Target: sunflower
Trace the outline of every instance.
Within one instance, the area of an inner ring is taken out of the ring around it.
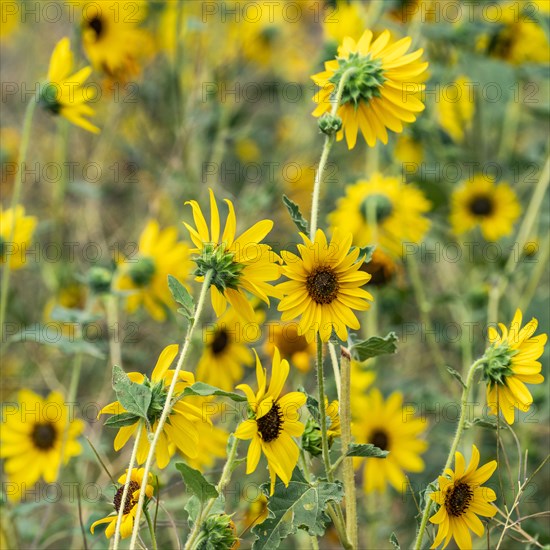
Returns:
[[[390,283],[397,274],[401,272],[400,267],[391,257],[378,248],[374,250],[370,261],[364,264],[361,269],[371,274],[370,284],[376,286],[382,287]]]
[[[26,251],[31,241],[37,222],[37,218],[33,216],[25,216],[25,208],[21,205],[16,206],[15,209],[9,209],[4,211],[0,204],[0,263],[5,264],[9,262],[10,270],[17,270],[23,268],[26,263]]]
[[[521,213],[521,208],[513,189],[505,182],[495,185],[494,181],[480,174],[476,174],[453,192],[452,199],[450,221],[455,234],[460,235],[479,226],[485,239],[489,241],[495,241],[511,233],[515,222]]]
[[[413,136],[406,134],[400,134],[396,141],[393,155],[397,161],[402,164],[408,163],[416,165],[418,168],[424,159],[424,149],[421,141]]]
[[[471,124],[474,113],[474,109],[473,84],[464,76],[460,76],[450,85],[442,87],[441,92],[436,101],[436,107],[439,123],[445,132],[456,142],[461,143],[464,141],[465,131],[471,131]]]
[[[214,194],[210,188],[210,230],[197,202],[193,200],[187,202],[192,208],[196,229],[186,223],[184,224],[189,231],[196,248],[191,251],[199,256],[195,257],[197,280],[202,281],[207,271],[212,271],[211,292],[212,305],[218,318],[226,311],[228,301],[246,322],[255,322],[255,313],[245,294],[246,290],[269,304],[269,296],[279,297],[279,292],[268,283],[280,277],[279,257],[271,250],[269,245],[260,243],[273,227],[273,221],[263,220],[255,224],[236,239],[236,217],[232,202],[226,198],[229,212],[223,233],[220,239],[220,220],[218,208]]]
[[[267,458],[271,481],[271,495],[273,493],[277,475],[287,487],[298,460],[300,450],[292,437],[301,437],[305,426],[298,420],[299,416],[298,409],[305,404],[307,394],[300,392],[291,392],[281,397],[281,392],[289,373],[289,363],[280,357],[280,352],[276,348],[273,356],[271,380],[268,388],[265,372],[256,353],[256,373],[259,390],[256,394],[248,384],[241,384],[236,387],[246,394],[251,417],[240,424],[234,434],[238,439],[251,440],[247,456],[247,475],[256,470],[262,452]]]
[[[404,491],[407,482],[405,472],[420,472],[424,470],[424,462],[419,455],[427,449],[427,442],[420,438],[426,427],[425,421],[418,418],[410,417],[403,408],[403,395],[399,392],[393,392],[385,402],[379,389],[372,389],[369,394],[358,399],[357,394],[352,394],[352,414],[357,420],[352,425],[352,431],[357,443],[370,443],[383,450],[390,451],[385,459],[365,459],[364,464],[363,486],[366,493],[377,491],[381,493],[385,491],[387,483],[391,484],[397,491]],[[356,459],[356,466],[362,465],[362,459]],[[366,415],[359,411],[370,411]]]
[[[9,500],[17,501],[24,497],[25,492],[41,478],[47,483],[54,483],[57,479],[59,470],[62,464],[67,464],[70,458],[81,454],[82,448],[77,439],[84,429],[84,422],[79,419],[70,420],[70,413],[60,392],[52,392],[44,399],[30,390],[22,389],[18,395],[18,402],[15,407],[13,403],[4,405],[0,433],[0,457],[5,459],[4,469],[9,481],[6,485],[6,493]]]
[[[420,190],[409,184],[403,183],[398,177],[385,177],[377,173],[368,180],[361,180],[346,188],[346,195],[338,200],[337,207],[328,217],[332,228],[340,228],[353,233],[353,244],[360,247],[374,244],[380,250],[393,258],[401,258],[403,253],[403,244],[408,242],[417,244],[422,241],[430,226],[430,221],[424,216],[431,206]]]
[[[368,367],[369,360],[362,362],[352,359],[350,367],[350,381],[351,401],[358,404],[355,410],[352,408],[352,414],[353,418],[358,417],[358,420],[362,415],[362,406],[360,403],[376,380],[376,371]]]
[[[96,71],[105,73],[110,79],[125,81],[140,74],[140,61],[151,51],[153,44],[152,38],[148,32],[139,26],[146,17],[147,2],[118,1],[112,2],[84,2],[82,9],[82,42],[85,53]]]
[[[339,413],[339,403],[337,400],[333,400],[329,405],[328,398],[325,398],[325,408],[327,416],[328,424],[327,435],[329,439],[330,443],[332,443],[332,440],[337,437],[341,437],[341,429]]]
[[[47,82],[42,89],[40,96],[40,103],[52,114],[62,116],[77,126],[94,133],[99,133],[100,129],[84,117],[95,115],[94,111],[87,103],[89,95],[83,85],[92,72],[92,68],[88,66],[71,75],[73,67],[73,54],[70,48],[69,38],[64,37],[57,43],[51,56],[47,78]]]
[[[211,422],[204,418],[201,409],[183,400],[179,400],[172,407],[167,420],[160,435],[155,451],[156,460],[158,468],[162,469],[167,466],[173,453],[173,447],[169,448],[171,443],[185,455],[191,458],[197,458],[198,435],[197,424],[201,422]],[[178,353],[178,345],[173,344],[166,347],[161,353],[151,376],[151,381],[141,373],[134,372],[126,373],[131,381],[140,384],[144,384],[152,389],[152,398],[147,412],[148,420],[153,432],[155,431],[165,402],[167,391],[172,381],[174,370],[168,370]],[[129,439],[138,429],[140,421],[120,428],[114,441],[114,448],[117,452],[127,443]],[[137,452],[137,464],[143,464],[148,456],[150,445],[147,435],[143,434],[140,439]],[[176,384],[176,395],[195,382],[194,374],[181,370],[179,376],[180,380]],[[99,414],[108,414],[117,415],[127,412],[119,402],[115,401],[104,407]]]
[[[311,359],[316,355],[316,346],[315,342],[308,342],[304,336],[299,334],[299,328],[297,322],[279,323],[269,323],[267,326],[267,335],[265,343],[266,352],[272,356],[275,348],[279,349],[282,357],[287,360],[294,366],[304,373],[308,372],[311,367]]]
[[[142,486],[144,472],[144,468],[133,468],[130,475],[130,482],[127,497],[124,506],[120,532],[122,539],[126,538],[131,535],[133,529],[136,511],[136,506],[139,499],[141,484]],[[127,479],[128,469],[126,473],[119,478],[118,483],[122,485],[117,489],[113,501],[115,513],[94,522],[89,529],[93,535],[97,525],[108,523],[105,533],[106,538],[110,538],[114,535],[119,511],[122,504],[122,499],[124,488]],[[147,500],[151,498],[154,492],[153,484],[153,477],[150,472],[146,488],[146,498],[145,507],[147,504]]]
[[[447,546],[453,536],[460,550],[467,550],[472,548],[470,530],[480,537],[484,534],[484,526],[476,514],[487,517],[493,517],[498,509],[489,503],[496,500],[496,494],[491,488],[480,486],[490,478],[497,466],[497,462],[493,460],[480,468],[478,466],[480,457],[478,449],[473,444],[472,449],[472,457],[467,469],[465,465],[465,459],[460,452],[455,452],[455,470],[450,469],[444,470],[447,477],[439,475],[438,482],[439,490],[428,495],[441,507],[429,520],[433,523],[439,525],[438,533],[431,548],[435,548],[445,540],[443,548]]]
[[[312,76],[313,81],[321,88],[312,99],[319,104],[312,114],[317,117],[331,111],[337,89],[344,74],[349,74],[337,112],[342,121],[342,129],[337,132],[337,140],[342,140],[345,134],[349,150],[355,146],[359,128],[368,144],[372,148],[379,138],[385,145],[388,140],[387,128],[395,132],[401,132],[404,128],[402,122],[412,122],[416,120],[416,114],[424,110],[424,104],[415,96],[425,88],[421,83],[426,77],[426,70],[428,63],[418,61],[423,52],[422,48],[406,55],[412,40],[409,36],[389,45],[390,35],[388,30],[383,31],[377,39],[373,41],[373,32],[366,30],[357,43],[348,36],[344,38],[343,43],[338,49],[338,57],[325,63],[325,71]]]
[[[283,321],[301,316],[299,323],[299,333],[305,336],[308,342],[313,341],[316,333],[320,333],[322,341],[329,341],[333,328],[341,340],[347,340],[347,327],[358,329],[360,324],[352,309],[363,311],[368,309],[370,305],[367,300],[373,300],[372,295],[360,288],[369,281],[371,275],[359,270],[363,262],[357,261],[360,253],[358,248],[351,251],[352,234],[342,234],[335,228],[330,244],[327,241],[324,232],[318,228],[313,242],[305,235],[300,233],[305,245],[297,244],[301,258],[287,251],[281,252],[285,261],[284,273],[290,280],[277,285],[284,295],[278,307],[282,314]]]
[[[538,320],[534,318],[522,328],[522,312],[517,308],[509,330],[501,322],[499,326],[501,334],[493,327],[489,327],[488,334],[491,346],[485,353],[485,362],[483,368],[483,377],[487,384],[487,401],[492,414],[497,415],[499,407],[507,422],[513,425],[516,407],[524,412],[528,411],[533,401],[532,396],[524,383],[539,384],[545,380],[540,373],[541,369],[541,364],[538,360],[544,351],[544,347],[547,341],[547,334],[540,334],[533,337],[538,325]]]
[[[186,280],[192,268],[188,245],[178,241],[177,229],[174,225],[161,230],[157,221],[150,219],[140,237],[137,257],[129,258],[119,264],[118,273],[115,279],[115,289],[127,293],[126,308],[128,312],[133,313],[142,304],[152,317],[157,321],[161,322],[166,319],[166,312],[174,303],[167,282],[169,273],[181,281]]]

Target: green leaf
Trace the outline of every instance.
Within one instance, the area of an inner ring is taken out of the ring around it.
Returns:
[[[307,395],[306,406],[309,412],[313,418],[317,423],[320,423],[320,413],[319,404],[316,398],[308,394]]]
[[[275,485],[274,493],[268,500],[269,517],[262,523],[254,527],[252,531],[257,537],[253,545],[253,550],[270,550],[278,548],[282,540],[299,529],[304,529],[311,535],[322,536],[330,519],[325,511],[330,501],[340,501],[343,496],[343,488],[341,482],[332,483],[324,481],[318,481],[312,484],[307,482],[298,468],[296,468],[287,488],[279,478]]]
[[[488,418],[483,418],[477,417],[470,421],[466,421],[465,426],[466,429],[476,426],[488,429],[497,430],[497,423],[496,419]],[[500,422],[499,429],[505,429],[509,426],[504,422]]]
[[[140,417],[147,419],[147,413],[152,397],[152,390],[147,386],[131,381],[127,375],[121,367],[113,365],[112,382],[112,386],[117,396],[119,403],[125,408],[127,412],[132,413]]]
[[[346,456],[363,457],[385,458],[389,453],[389,451],[383,450],[377,447],[372,444],[353,444],[353,443],[349,445]]]
[[[140,420],[140,416],[128,412],[124,412],[116,415],[111,416],[104,424],[105,426],[113,428],[119,428],[127,426],[131,426]]]
[[[183,306],[183,307],[176,310],[192,322],[194,318],[194,302],[192,297],[182,283],[172,275],[168,275],[168,286],[171,293],[176,302]]]
[[[376,245],[366,245],[368,246],[360,247],[360,252],[357,260],[361,260],[365,263],[371,262],[373,254],[376,248]]]
[[[102,315],[93,314],[85,310],[73,309],[56,306],[52,311],[50,315],[51,319],[55,321],[59,321],[65,323],[88,324],[101,319]]]
[[[192,385],[185,388],[183,392],[177,397],[180,399],[189,396],[209,396],[214,395],[229,398],[236,402],[243,402],[248,401],[246,397],[232,392],[228,392],[221,389],[202,382],[197,382]]]
[[[458,380],[463,387],[463,388],[467,388],[460,373],[453,368],[449,366],[446,366],[447,371],[457,380]]]
[[[202,508],[202,505],[200,501],[197,497],[193,495],[188,500],[184,508],[188,514],[188,522],[190,527],[192,528]],[[220,494],[216,499],[210,511],[210,515],[219,514],[224,513],[225,507],[225,499],[223,494]]]
[[[401,550],[400,547],[399,543],[396,536],[394,532],[392,532],[390,536],[389,541],[391,544],[394,550]]]
[[[283,202],[287,209],[293,222],[294,222],[299,231],[306,234],[309,234],[309,227],[308,223],[303,216],[300,210],[298,205],[287,196],[283,194]]]
[[[207,481],[199,471],[187,465],[186,463],[181,462],[174,464],[181,475],[188,491],[198,498],[199,502],[202,504],[213,498],[217,498],[219,494],[214,485]]]
[[[374,336],[364,340],[354,342],[350,349],[353,359],[360,361],[364,361],[370,358],[385,354],[391,354],[396,353],[397,349],[396,342],[399,341],[395,332],[390,332],[385,338]]]

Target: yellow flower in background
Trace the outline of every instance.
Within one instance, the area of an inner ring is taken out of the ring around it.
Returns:
[[[422,143],[411,136],[406,134],[400,134],[397,139],[394,150],[394,158],[401,163],[410,163],[420,165],[424,159],[424,152]]]
[[[94,133],[99,133],[100,129],[84,117],[94,116],[95,112],[87,103],[90,97],[83,85],[92,72],[92,68],[88,66],[73,74],[73,54],[70,48],[69,38],[65,37],[57,43],[51,56],[47,79],[47,83],[43,86],[40,96],[40,102],[46,110],[55,115],[60,115],[79,127]]]
[[[256,354],[256,374],[259,390],[255,393],[247,383],[236,386],[246,394],[252,417],[239,424],[234,436],[243,440],[251,440],[247,455],[247,475],[255,471],[262,453],[266,456],[271,480],[271,495],[273,493],[277,475],[287,487],[298,460],[300,450],[292,437],[301,437],[305,426],[300,422],[298,409],[305,404],[307,394],[300,392],[290,392],[283,396],[281,394],[289,373],[289,362],[281,358],[279,352],[276,348],[273,358],[270,384],[267,386],[266,372]]]
[[[133,468],[130,475],[131,480],[129,486],[126,501],[123,506],[123,513],[120,531],[121,538],[126,538],[131,535],[134,524],[136,512],[136,506],[139,499],[141,485],[143,481],[144,472],[144,468]],[[117,521],[118,513],[122,504],[122,499],[124,488],[127,479],[128,471],[119,478],[118,483],[122,485],[117,489],[113,501],[115,513],[94,522],[89,529],[93,535],[97,525],[108,523],[105,533],[106,538],[110,539],[114,535]],[[154,495],[153,477],[150,472],[146,488],[146,502]]]
[[[353,233],[353,244],[360,247],[374,244],[379,249],[394,259],[402,257],[404,243],[420,243],[429,229],[430,221],[424,216],[432,206],[420,190],[409,184],[404,183],[397,177],[385,177],[375,172],[369,180],[361,180],[346,188],[346,195],[338,200],[336,210],[329,215],[329,221],[332,228],[339,228]]]
[[[403,269],[393,259],[379,248],[374,250],[371,260],[365,264],[362,268],[366,272],[371,274],[371,280],[368,282],[372,285],[381,287],[391,283],[394,278]]]
[[[274,223],[270,220],[261,220],[236,238],[236,219],[233,203],[226,199],[229,211],[224,230],[220,235],[220,220],[218,208],[214,193],[210,189],[210,229],[198,203],[194,200],[185,202],[192,207],[195,228],[184,222],[196,247],[191,252],[198,255],[195,259],[197,266],[197,280],[202,281],[207,271],[212,270],[213,276],[210,288],[212,305],[218,318],[225,312],[228,302],[234,307],[238,315],[248,322],[256,322],[255,312],[246,295],[246,290],[269,305],[269,297],[278,297],[279,293],[269,282],[277,279],[280,275],[279,257],[273,252],[270,245],[260,243],[272,229]]]
[[[111,79],[125,81],[140,74],[141,70],[140,64],[145,57],[149,55],[153,47],[153,41],[149,32],[140,27],[147,14],[147,2],[120,1],[84,2],[82,8],[82,44],[87,57],[96,71],[104,73]]]
[[[279,350],[283,358],[288,360],[291,365],[297,368],[304,373],[310,371],[312,358],[314,358],[316,353],[316,346],[315,342],[308,342],[306,338],[299,333],[298,323],[294,322],[284,323],[280,322],[267,323],[266,329],[267,337],[266,336],[265,347],[266,351],[269,355],[273,355],[275,348]]]
[[[517,308],[509,329],[499,322],[500,333],[493,327],[489,327],[488,334],[491,345],[485,353],[486,362],[483,367],[483,377],[487,384],[487,401],[492,414],[497,415],[500,410],[509,424],[514,424],[515,408],[524,412],[528,411],[533,401],[531,394],[525,384],[540,384],[545,380],[541,373],[541,364],[538,360],[543,353],[547,338],[546,333],[533,336],[538,326],[538,320],[534,318],[522,328],[522,312]]]
[[[474,97],[474,89],[469,79],[464,76],[460,76],[451,84],[442,86],[439,94],[436,100],[435,106],[439,122],[442,128],[455,142],[462,143],[464,139],[465,131],[470,131],[475,108]]]
[[[204,417],[201,409],[184,400],[180,400],[172,406],[167,420],[160,435],[155,451],[156,462],[159,469],[165,468],[168,464],[173,453],[170,448],[171,443],[185,455],[195,459],[198,454],[198,437],[197,424],[202,422],[211,423],[208,419]],[[148,420],[154,433],[162,412],[168,390],[173,378],[174,370],[168,370],[178,353],[178,345],[169,345],[161,353],[151,376],[150,380],[141,373],[134,372],[126,373],[131,381],[139,384],[143,384],[151,388],[153,394],[148,410]],[[114,451],[119,451],[138,430],[140,421],[130,425],[124,426],[119,429],[114,441]],[[151,444],[143,427],[136,457],[138,464],[143,464],[148,455]],[[175,388],[176,395],[195,382],[194,374],[180,370],[178,381]],[[106,414],[116,415],[127,412],[119,402],[115,401],[107,405],[100,411],[99,415]]]
[[[84,429],[84,422],[79,419],[71,419],[72,412],[67,408],[63,395],[58,392],[52,392],[45,399],[28,389],[19,391],[17,404],[5,402],[2,412],[2,423],[0,431],[0,458],[5,459],[4,470],[8,480],[5,484],[6,497],[12,501],[23,499],[27,490],[31,490],[36,482],[41,478],[47,483],[55,483],[61,466],[67,464],[70,458],[80,455],[83,449],[77,439]]]
[[[329,403],[328,400],[325,396],[325,407],[328,421],[327,435],[331,444],[332,440],[337,437],[341,437],[341,429],[339,413],[339,403],[336,399]]]
[[[365,12],[363,3],[356,1],[348,2],[344,0],[338,0],[334,8],[327,7],[326,11],[323,13],[322,20],[324,35],[326,39],[332,40],[339,44],[343,42],[347,35],[353,39],[358,40],[362,35],[365,28]]]
[[[18,28],[22,17],[20,8],[17,2],[13,0],[0,0],[0,12],[1,16],[0,33],[0,42],[4,44],[9,42],[10,37]]]
[[[338,50],[338,58],[325,63],[325,71],[311,77],[320,88],[313,99],[319,104],[312,114],[317,117],[331,111],[337,89],[343,75],[348,71],[352,71],[344,86],[342,98],[336,114],[342,118],[343,127],[337,134],[337,139],[341,140],[345,135],[349,150],[355,146],[359,129],[369,146],[373,147],[378,139],[386,144],[388,140],[387,128],[395,132],[402,132],[404,122],[414,122],[418,113],[424,110],[424,104],[415,96],[425,88],[421,82],[425,79],[428,63],[418,61],[423,52],[422,48],[406,55],[412,40],[409,36],[390,45],[390,33],[386,30],[373,42],[373,32],[366,30],[358,42],[347,36]]]
[[[37,218],[33,216],[25,216],[25,208],[20,204],[13,209],[3,210],[0,204],[0,260],[2,265],[8,262],[11,270],[17,270],[25,267],[26,261],[26,252],[31,242],[37,222]]]
[[[0,165],[1,169],[0,188],[0,193],[2,197],[8,197],[11,193],[12,187],[16,176],[18,172],[18,167],[17,163],[20,144],[20,133],[18,129],[13,127],[0,127]]]
[[[243,366],[251,366],[254,362],[254,357],[248,345],[257,340],[261,333],[260,324],[243,323],[234,309],[228,309],[224,314],[214,325],[204,325],[203,334],[204,349],[197,367],[197,378],[203,382],[216,386],[226,391],[232,391],[236,383],[242,381],[244,371]]]
[[[284,295],[278,307],[284,321],[301,317],[299,323],[299,333],[305,336],[308,342],[313,341],[318,331],[323,342],[328,341],[333,329],[341,340],[347,341],[347,328],[358,329],[360,325],[359,321],[352,310],[366,311],[370,306],[368,300],[373,300],[372,296],[361,287],[369,281],[370,275],[360,270],[362,262],[358,260],[360,252],[358,248],[351,250],[352,237],[351,233],[342,233],[336,228],[329,244],[324,232],[318,228],[313,243],[306,235],[300,233],[305,245],[298,244],[299,256],[287,251],[281,252],[285,261],[284,274],[290,280],[277,285]]]
[[[521,207],[513,190],[505,181],[498,184],[480,174],[476,174],[453,191],[451,202],[451,209],[450,220],[454,234],[461,235],[479,226],[485,239],[489,241],[495,241],[502,237],[507,236],[512,232],[513,227],[521,212]]]
[[[496,495],[492,488],[481,486],[491,477],[498,463],[494,460],[478,468],[480,456],[477,447],[473,444],[471,461],[466,468],[464,456],[459,452],[455,452],[455,470],[449,469],[445,470],[445,476],[438,476],[438,484],[439,490],[429,494],[430,498],[440,506],[439,510],[430,518],[431,522],[439,526],[432,548],[436,548],[445,540],[442,548],[446,548],[453,537],[460,550],[468,550],[472,548],[470,530],[480,537],[484,534],[484,525],[477,516],[492,517],[497,513],[496,507],[490,504],[496,499]]]
[[[366,397],[368,391],[374,383],[376,379],[376,371],[368,368],[369,361],[361,362],[352,359],[351,362],[350,383],[351,396],[351,402],[355,404],[351,411],[353,419],[357,415],[358,417],[362,417],[363,406],[362,402]]]
[[[126,294],[126,308],[129,313],[133,313],[142,305],[155,320],[160,322],[166,320],[166,313],[175,303],[170,292],[167,282],[168,274],[172,275],[182,282],[187,279],[192,269],[192,263],[189,256],[190,252],[188,245],[178,240],[177,228],[173,225],[161,231],[158,221],[150,220],[141,234],[136,255],[129,258],[119,264],[118,273],[115,278],[114,288]]]
[[[370,458],[354,460],[357,467],[364,463],[364,489],[367,494],[375,491],[384,492],[388,483],[398,491],[405,491],[407,483],[405,472],[412,472],[417,473],[423,471],[425,466],[424,462],[420,456],[427,448],[427,442],[421,438],[426,428],[426,422],[411,415],[403,407],[403,393],[394,391],[385,402],[379,389],[372,389],[366,397],[356,400],[356,395],[352,393],[352,414],[356,420],[352,425],[352,430],[356,443],[370,443],[383,450],[390,451],[385,459]],[[368,411],[368,414],[362,414],[361,411]]]

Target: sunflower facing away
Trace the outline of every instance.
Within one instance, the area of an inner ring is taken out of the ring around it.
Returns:
[[[445,470],[446,476],[439,476],[438,481],[439,490],[429,494],[430,498],[441,506],[439,510],[430,518],[431,522],[440,526],[432,547],[435,548],[445,540],[443,548],[447,546],[453,536],[460,550],[468,550],[472,548],[470,530],[480,537],[484,534],[484,525],[477,516],[493,517],[496,513],[496,508],[490,503],[496,500],[496,494],[491,488],[480,486],[491,477],[497,466],[497,462],[493,460],[478,469],[480,456],[475,444],[472,448],[472,458],[466,469],[464,456],[459,452],[455,452],[455,470],[449,469]]]
[[[474,101],[474,91],[473,84],[464,76],[460,76],[452,83],[447,86],[443,86],[440,94],[436,101],[435,105],[440,125],[451,138],[456,142],[461,143],[464,141],[465,131],[469,132],[471,129],[475,106]]]
[[[403,407],[403,395],[399,392],[393,392],[385,402],[379,389],[372,389],[367,396],[360,396],[352,393],[352,410],[356,416],[358,411],[369,411],[368,415],[360,415],[352,425],[352,431],[357,443],[369,443],[390,453],[382,460],[376,458],[356,459],[355,464],[359,466],[364,462],[363,486],[366,493],[377,491],[381,493],[385,491],[387,483],[391,484],[396,491],[405,491],[407,482],[405,472],[412,472],[417,473],[424,470],[424,462],[420,456],[427,448],[427,442],[420,437],[426,428],[426,422],[411,415]]]
[[[100,129],[85,118],[94,115],[94,110],[86,103],[89,99],[89,95],[83,87],[84,82],[88,79],[92,71],[92,67],[88,66],[71,75],[73,64],[73,54],[70,48],[69,38],[65,37],[57,43],[51,56],[46,85],[42,89],[40,96],[40,102],[44,108],[53,114],[62,116],[77,126],[94,133],[99,133]]]
[[[174,302],[167,283],[169,273],[181,281],[186,279],[192,267],[192,263],[189,257],[189,248],[187,244],[178,241],[177,229],[174,225],[161,230],[157,221],[151,219],[147,224],[140,237],[138,250],[135,257],[131,257],[120,263],[114,285],[117,290],[122,291],[127,295],[126,302],[126,308],[129,313],[135,312],[139,306],[143,305],[148,312],[155,320],[160,322],[166,320],[166,312]]]
[[[316,346],[315,342],[308,342],[304,336],[299,334],[299,328],[296,322],[281,323],[281,322],[267,324],[267,336],[265,344],[266,351],[269,355],[273,355],[275,348],[279,349],[282,357],[288,360],[291,365],[294,366],[304,373],[308,372],[311,367],[312,358],[314,358],[316,353]]]
[[[3,264],[9,263],[11,270],[16,270],[24,267],[26,263],[26,252],[32,238],[37,222],[37,218],[33,216],[25,216],[25,208],[21,205],[15,206],[15,211],[11,208],[4,211],[0,204],[0,263]]]
[[[160,435],[155,451],[155,455],[158,468],[162,469],[167,466],[173,453],[172,444],[180,450],[183,454],[192,458],[197,458],[198,433],[196,425],[201,422],[211,422],[204,418],[201,409],[183,400],[179,400],[172,407],[167,420]],[[168,390],[172,381],[174,370],[168,370],[178,353],[178,345],[173,344],[166,347],[162,352],[152,373],[150,380],[141,373],[134,372],[126,373],[132,382],[149,386],[152,391],[152,398],[147,413],[149,423],[154,433],[162,412]],[[114,441],[114,451],[120,450],[137,430],[139,426],[139,421],[134,424],[120,428]],[[147,458],[150,447],[150,443],[147,434],[143,433],[140,438],[137,454],[137,464],[143,464]],[[176,384],[175,391],[176,395],[195,382],[194,376],[191,372],[180,371],[179,375],[180,381]],[[127,412],[119,402],[115,401],[104,407],[99,414],[107,414],[116,415]]]
[[[337,207],[328,217],[332,228],[339,228],[353,233],[353,244],[360,247],[373,244],[382,251],[394,258],[402,258],[404,243],[421,243],[430,226],[430,222],[425,216],[431,205],[420,190],[409,184],[404,183],[397,177],[385,177],[377,173],[368,180],[361,180],[346,188],[346,195],[338,200]]]
[[[479,226],[484,238],[489,241],[495,241],[502,237],[509,235],[513,229],[513,225],[520,215],[521,209],[515,193],[507,183],[502,182],[496,186],[493,180],[487,178],[479,173],[463,184],[453,192],[450,219],[453,230],[457,235],[461,235]]]
[[[144,468],[133,468],[130,475],[130,483],[126,501],[124,504],[120,533],[123,539],[131,535],[133,529],[136,511],[136,506],[139,499],[141,485],[143,481]],[[89,529],[93,535],[97,525],[108,523],[105,533],[106,538],[110,538],[114,535],[117,521],[118,513],[122,504],[122,498],[128,470],[126,470],[126,473],[119,478],[118,483],[122,485],[117,489],[113,501],[114,513],[93,523]],[[146,496],[145,507],[148,501],[153,495],[154,489],[152,484],[153,480],[153,476],[150,472],[146,490]]]
[[[23,498],[26,491],[32,489],[33,485],[42,477],[46,483],[54,483],[57,479],[61,463],[67,464],[70,458],[81,454],[82,448],[76,438],[83,432],[84,424],[80,419],[70,420],[70,413],[60,392],[52,392],[45,399],[27,389],[19,391],[17,408],[12,405],[3,407],[0,434],[0,457],[5,459],[4,470],[7,475],[6,494],[9,500],[15,501]]]
[[[197,280],[202,281],[207,271],[212,270],[211,295],[212,305],[218,318],[225,312],[228,302],[233,306],[238,314],[246,321],[255,322],[255,311],[244,293],[249,292],[269,305],[269,296],[279,296],[279,292],[268,282],[278,279],[280,274],[279,257],[272,251],[270,245],[260,243],[274,226],[272,220],[262,220],[244,232],[240,237],[236,238],[236,217],[232,202],[226,199],[229,211],[224,230],[220,236],[220,220],[217,202],[210,188],[210,229],[199,205],[195,200],[185,202],[192,207],[195,228],[184,222],[197,249],[190,250],[199,256],[195,257]]]
[[[301,316],[299,323],[299,333],[305,336],[308,342],[313,341],[318,331],[323,342],[329,341],[333,328],[340,340],[347,340],[347,327],[358,329],[360,324],[352,310],[364,311],[370,307],[368,300],[373,300],[372,296],[361,287],[369,281],[371,275],[360,270],[362,262],[358,260],[360,252],[358,248],[351,251],[352,233],[342,234],[336,228],[329,244],[322,229],[318,229],[313,242],[305,235],[300,233],[305,245],[297,244],[300,257],[287,251],[281,252],[285,262],[284,273],[290,280],[279,284],[277,288],[283,292],[284,296],[278,307],[284,321]]]
[[[483,377],[487,384],[487,401],[492,414],[497,415],[499,407],[507,423],[514,424],[515,407],[524,412],[528,411],[533,401],[531,394],[525,384],[540,384],[545,380],[540,373],[541,369],[541,364],[538,360],[544,351],[544,347],[547,341],[547,333],[540,334],[533,337],[538,325],[538,320],[534,318],[522,328],[522,312],[517,309],[509,329],[499,322],[500,333],[493,327],[489,327],[488,335],[491,346],[485,353],[486,362],[483,367]]]
[[[256,470],[262,452],[267,458],[271,481],[271,495],[273,493],[277,475],[287,487],[298,460],[300,450],[292,437],[300,437],[304,430],[304,424],[300,422],[298,409],[305,404],[306,394],[301,392],[291,392],[281,397],[281,392],[289,373],[289,363],[280,357],[279,351],[275,349],[270,383],[267,387],[266,373],[256,354],[256,372],[258,387],[256,394],[248,384],[241,384],[236,387],[246,394],[251,417],[240,424],[235,433],[235,437],[244,440],[251,440],[248,451],[246,473],[250,474]]]
[[[340,80],[346,71],[351,71],[345,84],[337,114],[342,120],[342,129],[337,132],[337,139],[341,140],[345,134],[349,150],[355,146],[358,132],[360,129],[369,147],[373,147],[378,139],[386,144],[388,140],[387,128],[395,132],[402,132],[404,122],[414,122],[418,113],[424,110],[424,104],[416,97],[423,89],[428,63],[418,61],[423,52],[422,48],[406,55],[411,43],[411,37],[406,37],[390,45],[390,33],[386,29],[373,42],[373,32],[366,30],[357,43],[347,35],[338,49],[337,59],[325,62],[325,71],[312,76],[313,81],[321,88],[312,99],[319,104],[312,114],[317,117],[331,111]]]

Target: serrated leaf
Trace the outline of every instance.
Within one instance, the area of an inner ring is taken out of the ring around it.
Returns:
[[[458,380],[463,387],[463,388],[467,388],[460,373],[453,368],[449,366],[446,366],[447,371],[456,379]]]
[[[140,420],[140,416],[127,412],[116,414],[107,419],[104,425],[108,427],[115,428],[119,428],[127,426],[131,426]]]
[[[395,550],[401,550],[400,547],[398,540],[394,532],[392,532],[389,539],[390,544],[391,544],[394,549]]]
[[[194,302],[192,297],[188,291],[178,279],[171,275],[168,275],[168,287],[175,301],[184,307],[178,309],[178,313],[180,313],[191,321],[194,319]]]
[[[283,540],[289,535],[294,533],[299,529],[305,529],[310,535],[322,536],[330,519],[325,510],[329,501],[340,501],[343,496],[343,488],[341,482],[332,483],[324,481],[318,481],[312,484],[307,482],[298,468],[296,468],[287,488],[279,478],[276,483],[274,493],[268,500],[269,517],[251,530],[257,537],[253,545],[252,550],[270,550],[278,548]]]
[[[353,443],[349,445],[346,456],[361,457],[366,457],[385,458],[390,452],[377,447],[372,444],[355,444]]]
[[[371,262],[373,254],[376,248],[376,245],[368,245],[363,247],[359,247],[360,251],[358,258],[358,260],[361,260],[365,263]]]
[[[395,332],[391,332],[385,337],[374,336],[364,340],[358,341],[354,341],[350,349],[353,359],[360,361],[364,361],[370,358],[385,354],[391,354],[396,353],[397,349],[396,343],[399,341]]]
[[[247,401],[246,397],[232,392],[228,392],[214,386],[201,382],[197,382],[192,385],[185,388],[183,392],[177,397],[180,399],[189,396],[209,396],[214,395],[223,397],[227,397],[237,402],[242,402]]]
[[[205,479],[201,472],[187,465],[186,463],[181,462],[174,464],[182,476],[184,482],[188,491],[198,498],[199,502],[203,504],[210,499],[217,498],[219,494],[215,486]]]
[[[309,227],[308,223],[305,219],[300,210],[298,205],[287,196],[283,194],[282,200],[287,209],[292,220],[295,224],[299,231],[306,234],[309,234]]]
[[[117,396],[119,403],[129,412],[146,419],[148,410],[152,397],[152,392],[150,388],[142,384],[132,382],[121,367],[113,365],[112,386]]]

